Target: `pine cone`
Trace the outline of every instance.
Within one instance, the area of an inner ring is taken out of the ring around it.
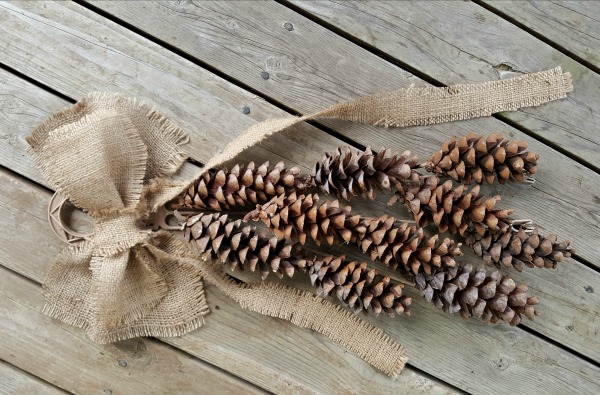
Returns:
[[[217,214],[201,214],[187,217],[182,224],[185,239],[189,241],[195,249],[202,253],[210,252],[212,257],[219,260],[223,263],[229,263],[230,270],[241,269],[248,267],[253,273],[258,267],[264,280],[272,270],[281,278],[285,272],[289,277],[293,276],[295,267],[304,266],[302,254],[297,252],[294,245],[286,244],[284,240],[279,240],[275,237],[271,238],[258,234],[254,228],[250,226],[242,227],[241,220],[233,221],[228,221],[227,215]]]
[[[537,226],[531,233],[527,233],[522,225],[516,232],[500,233],[496,234],[487,232],[483,235],[472,232],[467,235],[465,242],[488,264],[494,263],[498,267],[514,267],[517,271],[521,272],[525,266],[544,268],[556,268],[557,263],[570,256],[573,251],[569,246],[570,241],[557,242],[556,235],[539,236]]]
[[[415,276],[415,282],[426,300],[451,313],[459,312],[463,318],[475,317],[480,318],[485,322],[495,322],[502,320],[514,326],[521,322],[521,314],[530,319],[539,314],[534,307],[538,302],[536,297],[527,297],[528,288],[523,284],[518,285],[508,276],[501,276],[498,270],[487,275],[484,267],[473,268],[470,264],[455,266],[447,270],[438,272],[433,275],[419,274]]]
[[[357,151],[353,153],[350,147],[338,147],[334,154],[326,153],[322,160],[316,163],[312,177],[312,183],[327,194],[334,194],[347,201],[353,196],[360,195],[375,199],[375,190],[389,190],[408,178],[418,164],[417,157],[411,157],[410,151],[406,151],[401,154],[392,155],[388,149],[383,149],[375,155],[368,146],[365,152]]]
[[[298,237],[301,244],[305,243],[309,235],[319,245],[322,238],[331,246],[338,237],[345,242],[357,245],[373,259],[378,259],[395,269],[401,264],[408,272],[417,273],[423,270],[429,274],[433,268],[451,267],[455,265],[454,256],[461,254],[459,246],[448,238],[438,244],[438,235],[430,238],[425,237],[422,229],[411,226],[405,221],[398,221],[392,217],[369,218],[358,215],[351,215],[351,207],[339,208],[339,201],[318,203],[318,195],[300,195],[292,194],[288,196],[280,196],[261,206],[246,215],[245,220],[262,220],[275,234],[278,238],[291,238],[293,234]]]
[[[275,196],[295,190],[301,190],[305,188],[304,182],[300,176],[300,170],[297,166],[287,170],[282,162],[277,163],[273,168],[269,168],[269,161],[256,168],[254,162],[250,162],[246,167],[237,165],[233,167],[230,172],[227,168],[219,170],[211,170],[194,183],[190,185],[186,191],[180,195],[178,202],[171,206],[172,209],[189,209],[223,211],[235,207],[243,207],[259,203],[265,203]]]
[[[506,139],[501,135],[491,134],[486,138],[470,133],[466,136],[454,137],[449,141],[443,143],[441,149],[424,163],[423,167],[430,172],[447,175],[459,182],[469,183],[474,182],[482,184],[484,179],[491,185],[496,177],[501,184],[511,178],[518,181],[523,181],[524,175],[536,173],[539,155],[527,150],[527,143],[523,141],[513,141]]]
[[[370,308],[373,313],[377,316],[383,311],[392,317],[396,314],[403,314],[410,315],[411,298],[402,295],[403,284],[390,282],[390,278],[377,276],[376,270],[368,268],[365,262],[361,263],[344,261],[344,256],[338,257],[328,256],[322,259],[315,258],[306,262],[312,284],[316,286],[319,294],[326,296],[334,292],[338,299],[356,311],[362,310],[366,311]]]
[[[440,185],[438,176],[412,176],[389,201],[389,205],[397,201],[403,202],[413,214],[419,226],[424,226],[432,222],[436,224],[441,232],[449,231],[452,235],[457,233],[464,235],[471,224],[479,234],[484,234],[487,229],[504,232],[511,226],[508,217],[513,210],[495,210],[495,204],[501,200],[500,196],[494,196],[486,199],[480,193],[480,189],[478,185],[469,190],[463,185],[454,188],[451,179]]]

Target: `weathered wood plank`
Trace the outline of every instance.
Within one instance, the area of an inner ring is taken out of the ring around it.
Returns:
[[[334,103],[368,93],[403,87],[423,82],[282,6],[270,3],[242,2],[138,2],[99,2],[94,4],[211,65],[262,92],[303,113],[316,111]],[[600,176],[518,131],[497,120],[489,118],[428,127],[410,128],[397,131],[339,122],[325,122],[344,135],[362,144],[377,147],[385,146],[402,151],[408,148],[423,156],[429,155],[450,135],[472,131],[481,133],[504,132],[517,139],[525,139],[542,156],[538,184],[529,189],[513,185],[501,186],[492,190],[504,195],[503,207],[515,208],[517,217],[532,218],[547,232],[557,232],[563,235],[577,235],[576,244],[580,255],[600,268],[600,246],[596,241],[600,231],[600,210],[596,203],[600,198]],[[477,68],[463,69],[464,75],[445,82],[477,81],[498,78],[497,70],[484,67],[486,62],[476,61]],[[354,14],[346,2],[329,7],[317,2],[307,2],[307,8],[340,9],[340,19],[346,9],[348,29]],[[572,106],[574,98],[543,106],[547,111],[561,113],[564,106]],[[437,3],[419,2],[415,4],[403,2],[401,7],[417,8],[424,7],[433,12]],[[377,29],[377,24],[370,20],[351,31],[361,32],[367,29]],[[463,57],[455,47],[446,57],[457,52],[454,68],[458,68]],[[373,37],[383,36],[379,41],[387,42],[386,30],[374,30]],[[439,53],[424,47],[419,53],[430,53],[440,57]],[[446,69],[438,72],[438,77],[454,75]],[[285,21],[293,24],[293,31],[287,31],[284,27]],[[269,72],[269,80],[261,78],[261,71]],[[397,45],[391,43],[383,49],[392,51]],[[401,55],[414,58],[414,50]],[[383,7],[383,2],[376,2],[373,8]],[[370,5],[360,5],[361,9],[370,10]],[[423,68],[430,68],[429,63],[422,62]],[[586,90],[586,87],[577,86],[576,91]],[[457,11],[465,6],[457,3]],[[407,15],[405,10],[396,14]],[[328,48],[324,52],[315,48]],[[597,101],[589,100],[591,106]]]
[[[199,58],[272,97],[305,113],[320,109],[323,100],[334,102],[343,98],[380,90],[388,90],[407,83],[397,68],[313,23],[310,27],[302,17],[274,3],[233,2],[225,4],[218,2],[134,2],[99,2],[95,5],[186,51],[192,47]],[[328,3],[308,1],[302,6],[334,24],[343,17],[342,29],[383,50],[390,55],[445,84],[482,81],[498,78],[498,73],[511,68],[521,71],[536,71],[561,65],[573,73],[575,90],[568,100],[537,108],[504,114],[510,119],[595,165],[600,166],[596,153],[600,139],[594,131],[600,124],[600,105],[593,100],[600,84],[600,76],[488,11],[474,4],[449,2],[416,2]],[[286,21],[296,27],[292,32],[283,28]],[[263,80],[261,71],[269,71],[270,79]],[[187,29],[194,34],[180,34],[181,28]],[[323,89],[332,85],[335,89]],[[480,20],[484,14],[485,24]]]
[[[190,70],[197,74],[201,75],[201,78],[192,79],[191,81],[193,81],[199,85],[197,86],[205,86],[207,85],[202,85],[198,82],[200,81],[204,78],[209,78],[202,74],[199,69],[195,68],[190,68],[188,63],[187,65],[186,65],[179,70],[180,73],[186,74],[192,74],[192,72],[187,73],[187,70]],[[148,59],[155,61],[160,65],[160,61],[155,60],[159,57],[150,53],[144,52],[140,54],[136,51],[137,54],[148,62],[150,61]],[[124,90],[128,89],[131,91],[135,91],[136,87],[135,83],[132,83],[132,82],[125,79],[123,81],[119,81],[124,84],[122,90]],[[91,77],[91,72],[90,75],[86,76],[86,78],[90,78],[92,80],[90,81],[84,82],[82,83],[87,84],[88,87],[99,86],[101,85],[101,80],[98,80]],[[426,363],[433,364],[428,366],[429,371],[434,372],[437,374],[437,371],[439,371],[440,366],[436,366],[435,363],[439,363],[435,361],[429,361]],[[188,109],[188,114],[192,111],[190,110],[196,107],[190,106],[186,105],[188,104],[183,103],[182,105],[181,103],[181,112],[186,112],[185,108],[186,109]],[[145,79],[145,74],[141,72],[138,76],[139,80],[137,81],[142,81],[141,84],[144,84],[144,80],[149,82],[152,80],[148,79]],[[86,21],[89,29],[89,20],[86,20],[85,17],[90,17],[86,14],[84,14],[82,18],[83,22],[82,21],[82,25],[86,25]],[[123,42],[130,38],[128,37],[122,37],[122,35],[117,35],[118,38],[119,36],[119,40],[115,39],[115,41]],[[83,48],[72,45],[72,49],[73,48],[77,49],[77,51],[82,52],[82,50],[85,55],[85,52]],[[194,118],[187,114],[188,118],[188,122],[192,121],[191,124],[193,124],[193,122]],[[121,64],[121,69],[124,70],[128,70],[126,66],[128,65],[125,65]],[[127,53],[125,49],[121,48],[117,49],[120,51],[124,51],[124,53]],[[141,49],[136,46],[135,49],[137,51],[144,51]],[[452,376],[450,371],[445,373],[446,374],[450,377]],[[48,72],[53,73],[57,73],[57,71],[55,70],[51,70]],[[62,84],[67,85],[63,82],[56,81],[57,84]],[[470,364],[471,363],[477,364],[476,360],[471,360]],[[426,309],[422,309],[423,314],[426,314],[427,310]],[[231,113],[232,117],[233,117],[237,116],[232,111]],[[170,90],[166,90],[166,92],[173,92],[174,90],[172,89]],[[83,89],[85,88],[78,87],[76,88],[71,88],[74,89]],[[155,92],[152,97],[156,97],[158,96]],[[153,47],[150,45],[146,44],[145,47]],[[68,68],[65,70],[69,70],[68,65],[62,65]],[[164,91],[159,92],[164,95],[166,95]],[[206,98],[210,100],[210,96],[208,94]],[[467,332],[473,334],[477,332],[473,331],[471,332]],[[69,24],[71,30],[73,29],[72,25]],[[150,63],[155,67],[157,67],[156,64]],[[94,38],[93,37],[87,37],[85,38],[92,39]],[[461,326],[459,332],[463,330],[464,330]],[[238,107],[236,110],[236,114],[239,109]],[[72,6],[68,5],[67,9]],[[51,24],[52,21],[47,22]],[[309,155],[311,153],[310,149],[309,151]],[[159,89],[164,87],[160,86]],[[91,47],[95,49],[95,46]],[[206,109],[209,107],[203,107]],[[141,66],[137,65],[135,65],[139,67]],[[73,71],[73,69],[69,69],[72,71]],[[69,74],[68,72],[64,74]],[[410,329],[407,331],[410,332]],[[226,118],[224,119],[228,119],[230,118]],[[319,150],[315,150],[315,152],[317,151]],[[423,341],[425,340],[421,340],[419,341]],[[417,358],[420,356],[416,356]],[[69,29],[68,26],[67,29]],[[445,318],[448,319],[448,317]],[[456,327],[453,328],[456,329]],[[230,95],[233,96],[235,95]],[[283,146],[286,147],[288,146]],[[439,325],[439,320],[438,323]],[[436,324],[431,324],[434,325]],[[477,385],[479,384],[474,384]]]
[[[68,106],[70,103],[42,89],[35,89],[35,94],[31,95],[32,91],[23,90],[24,83],[27,87],[33,88],[31,84],[25,84],[23,80],[1,69],[0,71],[0,165],[11,168],[11,170],[26,176],[40,184],[48,186],[47,182],[34,165],[26,150],[28,145],[24,138],[31,133],[33,127],[52,114],[48,110],[55,111]]]
[[[0,292],[9,292],[7,302],[0,302],[0,312],[4,311],[0,325],[0,342],[12,343],[11,347],[0,350],[0,357],[71,391],[83,388],[102,388],[122,389],[124,393],[146,393],[139,390],[172,393],[193,392],[208,387],[212,393],[257,393],[248,388],[198,361],[191,361],[188,356],[146,339],[131,340],[101,347],[90,342],[81,330],[60,324],[40,314],[42,303],[39,287],[24,284],[0,266]],[[162,340],[275,393],[388,393],[392,391],[414,394],[455,394],[450,387],[421,375],[408,366],[396,380],[392,381],[329,339],[286,322],[241,310],[238,305],[214,288],[207,290],[209,304],[214,314],[210,315],[204,328],[181,337]],[[64,246],[49,230],[45,217],[46,205],[51,192],[0,169],[0,213],[4,231],[0,233],[0,264],[38,282],[42,281],[54,255]],[[31,338],[13,339],[16,333],[32,333]],[[92,377],[85,379],[81,377],[91,366],[93,370]],[[127,370],[117,364],[119,358],[128,361]],[[59,365],[56,369],[40,371],[49,363]],[[30,355],[37,348],[42,350],[40,355]],[[65,373],[65,369],[73,369],[74,373]],[[122,375],[132,374],[125,380]]]
[[[481,1],[492,9],[498,11],[525,26],[541,36],[595,66],[600,68],[600,59],[599,55],[600,45],[600,22],[598,18],[600,14],[600,3],[593,1],[538,1],[534,0],[524,1],[485,1]]]
[[[63,395],[68,393],[43,381],[38,378],[27,373],[13,366],[2,360],[0,360],[0,395],[13,395],[17,394],[38,395]]]
[[[160,392],[195,394],[201,387],[216,393],[236,394],[243,393],[259,394],[264,392],[249,384],[192,357],[156,341],[148,339],[135,339],[107,345],[97,345],[88,340],[82,330],[58,323],[41,313],[43,303],[41,287],[0,266],[0,293],[2,297],[0,307],[0,358],[53,384],[74,393],[116,393],[147,394]],[[3,251],[1,260],[8,258]]]

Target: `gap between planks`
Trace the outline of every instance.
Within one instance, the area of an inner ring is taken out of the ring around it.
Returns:
[[[38,395],[62,395],[70,393],[18,367],[0,358],[0,395],[13,395],[17,394]]]

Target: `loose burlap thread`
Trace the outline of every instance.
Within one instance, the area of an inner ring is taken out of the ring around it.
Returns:
[[[181,183],[169,179],[187,158],[182,148],[188,137],[177,125],[147,104],[112,93],[90,93],[73,106],[55,114],[38,126],[28,138],[30,152],[40,170],[62,195],[90,214],[95,224],[95,233],[87,242],[64,249],[51,266],[44,287],[45,313],[69,324],[84,328],[91,339],[101,344],[139,336],[178,336],[200,327],[208,311],[202,280],[210,282],[245,308],[263,314],[284,319],[326,335],[392,377],[400,373],[406,361],[403,347],[382,331],[340,307],[306,292],[272,283],[238,284],[223,275],[219,265],[205,256],[195,256],[185,243],[165,231],[152,232],[143,222],[161,206],[178,195],[209,169],[216,167],[269,136],[306,120],[333,118],[387,127],[426,125],[489,115],[493,113],[537,105],[564,97],[572,89],[570,75],[557,68],[504,80],[439,88],[412,88],[369,96],[336,105],[312,115],[267,120],[250,127],[210,160],[194,179]]]

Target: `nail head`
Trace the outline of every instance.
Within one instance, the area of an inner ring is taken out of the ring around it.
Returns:
[[[262,73],[261,71],[261,76],[264,80],[268,80],[269,78],[270,77],[268,72],[264,71]]]
[[[285,22],[284,27],[286,30],[291,31],[294,29],[293,24],[289,22]]]
[[[245,114],[249,114],[250,112],[250,108],[248,106],[244,106],[242,109],[242,112]]]
[[[126,367],[128,365],[126,360],[124,360],[120,359],[119,361],[118,359],[118,364],[122,367]]]

